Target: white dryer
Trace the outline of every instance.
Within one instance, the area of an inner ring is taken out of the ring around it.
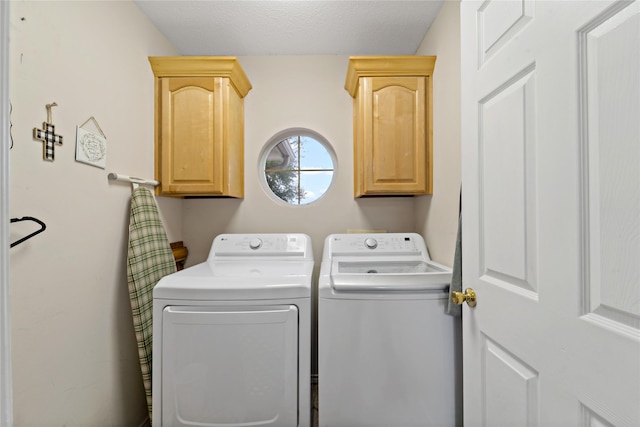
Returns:
[[[318,351],[319,427],[385,427],[454,426],[460,423],[456,399],[459,390],[456,386],[455,319],[445,314],[451,270],[431,260],[422,237],[416,233],[388,234],[336,234],[328,236],[325,240],[318,292]]]
[[[250,426],[307,427],[310,423],[310,352],[311,288],[313,257],[310,238],[303,234],[223,234],[214,239],[207,261],[165,277],[158,282],[153,293],[153,427],[202,426]]]

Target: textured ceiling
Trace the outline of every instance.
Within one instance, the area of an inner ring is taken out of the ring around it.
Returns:
[[[383,1],[347,0],[316,1],[310,0],[294,1],[200,0],[135,0],[138,6],[173,44],[182,55],[231,55],[236,56],[259,55],[411,55],[415,53],[442,4],[444,0]]]

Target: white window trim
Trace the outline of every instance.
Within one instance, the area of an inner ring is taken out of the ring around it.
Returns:
[[[296,127],[283,130],[277,133],[270,138],[264,146],[260,154],[258,164],[258,172],[260,185],[267,196],[275,202],[283,206],[298,208],[304,208],[317,203],[324,198],[334,185],[336,181],[338,170],[338,163],[336,154],[331,144],[324,136],[317,132],[307,128],[298,128]],[[267,182],[265,175],[265,164],[271,150],[282,140],[293,135],[307,136],[317,141],[322,144],[331,158],[333,165],[333,175],[331,183],[325,192],[317,199],[309,203],[301,204],[293,204],[281,199],[272,191]]]

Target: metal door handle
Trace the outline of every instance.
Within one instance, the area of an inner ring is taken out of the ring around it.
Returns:
[[[469,307],[475,307],[477,304],[475,291],[471,288],[466,288],[465,293],[459,292],[453,292],[451,296],[451,301],[456,304],[459,305],[463,304],[466,301]]]

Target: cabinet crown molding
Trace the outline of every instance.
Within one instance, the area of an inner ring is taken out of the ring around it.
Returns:
[[[390,77],[417,76],[431,76],[435,66],[436,56],[351,56],[349,59],[345,88],[351,96],[355,98],[360,77],[377,77],[381,76]]]
[[[245,97],[252,88],[252,86],[247,77],[237,58],[233,56],[177,56],[173,57],[150,57],[148,58],[155,77],[183,77],[198,76],[225,77],[229,79],[233,86],[241,97]]]

